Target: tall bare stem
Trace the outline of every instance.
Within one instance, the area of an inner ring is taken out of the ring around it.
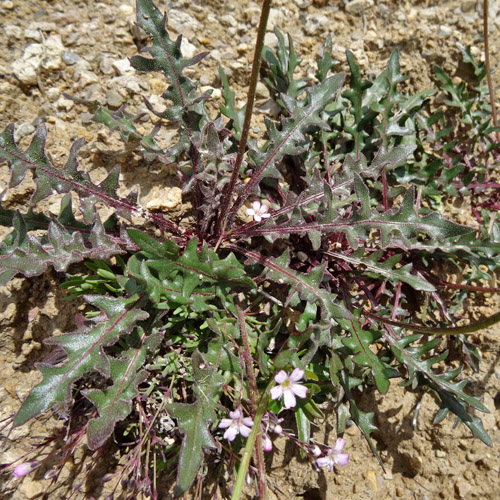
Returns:
[[[488,15],[489,9],[488,0],[483,0],[483,30],[484,40],[485,62],[488,86],[489,90],[492,110],[492,115],[493,125],[498,128],[498,121],[496,108],[494,91],[490,67],[489,46],[488,23]],[[500,142],[500,131],[496,131],[497,142]]]
[[[222,202],[217,226],[217,230],[225,229],[230,204],[246,148],[250,128],[257,83],[258,83],[261,57],[269,14],[272,0],[263,0],[262,4],[261,13],[257,36],[251,74],[250,78],[244,122],[238,149],[229,184],[226,188]]]

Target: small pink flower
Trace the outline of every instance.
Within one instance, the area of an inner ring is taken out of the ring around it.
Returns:
[[[218,426],[220,428],[227,428],[224,434],[224,438],[230,441],[234,440],[239,433],[244,437],[248,437],[251,433],[251,429],[250,429],[253,425],[253,420],[249,417],[242,418],[242,412],[238,409],[233,412],[229,412],[230,418],[228,419],[222,419]]]
[[[253,217],[254,221],[259,222],[264,218],[269,218],[271,214],[267,213],[269,208],[266,204],[261,204],[260,201],[254,201],[252,204],[252,208],[248,208],[246,211],[247,214]]]
[[[262,446],[264,451],[268,452],[272,451],[273,447],[273,446],[272,442],[270,438],[267,434],[263,434],[262,437]]]
[[[28,462],[22,463],[16,466],[13,472],[13,476],[16,477],[23,477],[35,470],[39,466],[39,462],[35,461],[31,461],[33,462]]]
[[[285,408],[289,409],[296,406],[296,400],[295,396],[302,398],[306,398],[307,388],[297,382],[302,379],[304,375],[304,371],[296,367],[289,376],[285,371],[282,370],[274,376],[276,382],[279,384],[271,389],[271,396],[273,400],[279,399],[283,396]]]
[[[334,469],[335,465],[348,465],[349,461],[349,455],[341,453],[341,452],[345,445],[345,440],[341,438],[338,438],[334,447],[327,450],[326,456],[317,459],[316,463],[319,467],[323,467],[332,472]]]

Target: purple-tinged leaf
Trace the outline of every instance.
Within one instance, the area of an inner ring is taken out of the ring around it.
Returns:
[[[162,337],[159,333],[147,336],[144,332],[139,347],[129,349],[120,354],[119,358],[109,357],[109,378],[114,381],[111,386],[103,390],[94,389],[83,391],[83,395],[93,403],[99,412],[99,416],[90,420],[87,429],[87,441],[90,449],[94,450],[100,447],[111,435],[117,422],[121,421],[127,417],[131,410],[131,403],[138,393],[138,385],[143,381],[147,374],[146,370],[142,370],[148,354],[154,351],[161,341]]]
[[[485,405],[477,398],[468,394],[464,390],[467,384],[467,380],[461,380],[457,382],[452,382],[462,372],[462,366],[439,374],[432,370],[433,365],[441,363],[449,355],[447,350],[437,356],[429,357],[428,355],[440,341],[439,337],[435,338],[421,345],[411,346],[413,343],[421,340],[422,334],[417,334],[401,336],[399,329],[391,327],[384,335],[385,340],[390,346],[397,360],[408,368],[408,379],[416,384],[418,374],[426,379],[429,386],[437,392],[441,401],[441,408],[435,420],[436,424],[442,420],[450,409],[465,425],[470,428],[473,434],[489,446],[493,446],[491,440],[483,427],[480,419],[472,416],[467,413],[465,406],[470,406],[482,412],[489,413]]]
[[[118,215],[130,219],[132,213],[142,216],[156,224],[160,228],[179,234],[184,233],[174,224],[166,220],[160,214],[153,214],[137,205],[133,198],[121,198],[116,195],[119,174],[118,169],[112,169],[107,178],[99,184],[92,183],[88,173],[78,168],[77,153],[83,144],[83,140],[76,141],[72,147],[65,166],[61,169],[55,168],[50,162],[45,152],[46,132],[45,124],[41,124],[36,130],[29,147],[25,152],[20,151],[15,144],[13,136],[14,125],[10,124],[0,135],[0,161],[7,161],[11,170],[10,187],[16,187],[23,179],[28,169],[32,170],[36,185],[32,199],[32,203],[36,203],[54,193],[77,193],[80,198],[81,207],[85,222],[89,224],[93,222],[95,215],[95,206],[97,202],[101,202],[114,209]]]
[[[197,349],[193,354],[192,361],[195,400],[192,404],[178,403],[171,403],[166,405],[167,410],[171,416],[177,420],[178,426],[184,436],[180,453],[177,480],[174,495],[178,497],[184,494],[194,481],[203,457],[203,450],[209,448],[215,448],[216,444],[209,429],[210,425],[217,421],[216,407],[224,380],[222,376],[217,371],[217,367],[205,361]]]
[[[292,225],[285,223],[278,225],[267,224],[261,227],[247,230],[244,236],[264,236],[269,235],[308,234],[317,230],[326,236],[335,232],[345,232],[352,248],[357,249],[360,241],[368,241],[373,238],[370,233],[376,228],[380,234],[380,246],[386,247],[400,243],[403,248],[409,247],[411,243],[419,234],[423,233],[438,241],[460,236],[470,233],[473,229],[446,220],[437,211],[420,218],[415,207],[415,192],[414,187],[407,191],[400,208],[384,212],[372,211],[370,204],[369,190],[360,177],[356,175],[355,180],[356,190],[360,203],[360,208],[356,210],[352,217],[345,219],[338,217],[332,220],[335,210],[328,210],[324,216],[318,216],[317,222]]]
[[[397,268],[395,267],[402,258],[402,254],[397,254],[383,261],[378,260],[383,256],[383,251],[377,251],[372,253],[366,254],[364,249],[360,249],[355,252],[348,255],[337,252],[325,251],[325,255],[339,259],[352,265],[357,269],[365,269],[364,275],[373,276],[381,276],[395,283],[399,282],[403,282],[408,284],[416,290],[419,290],[431,292],[435,290],[435,287],[421,277],[411,274],[413,266],[410,264]]]
[[[107,380],[111,375],[111,358],[105,353],[105,348],[115,344],[122,335],[129,334],[138,322],[148,318],[148,313],[136,308],[140,300],[136,297],[118,299],[94,295],[84,296],[88,303],[101,311],[100,315],[92,320],[81,321],[76,331],[51,338],[44,342],[49,345],[54,345],[65,350],[67,358],[63,364],[55,366],[44,362],[38,363],[37,367],[43,375],[43,379],[31,392],[14,418],[14,426],[19,426],[43,411],[59,403],[70,404],[72,387],[75,381],[88,373],[97,372]]]
[[[267,271],[265,275],[267,279],[274,281],[279,284],[285,284],[290,285],[288,300],[296,294],[303,300],[310,302],[317,303],[320,307],[323,320],[331,323],[341,319],[350,319],[351,315],[343,306],[335,302],[335,295],[330,292],[321,286],[321,282],[324,272],[326,264],[317,267],[311,270],[308,274],[300,273],[289,268],[289,253],[287,249],[279,258],[271,259],[266,258],[252,251],[232,245],[227,245],[228,248],[240,253],[266,267]]]
[[[281,177],[275,165],[286,155],[297,155],[305,151],[308,142],[304,134],[306,128],[313,125],[323,128],[328,128],[321,117],[321,113],[330,101],[335,99],[338,91],[344,82],[345,74],[340,73],[327,79],[318,85],[307,90],[307,97],[302,100],[296,100],[282,95],[283,100],[291,116],[287,118],[282,117],[280,130],[267,119],[266,123],[270,140],[263,152],[256,149],[251,149],[249,155],[250,162],[255,170],[249,182],[245,185],[230,212],[236,213],[249,195],[263,177]]]
[[[120,245],[120,238],[112,238],[107,235],[99,218],[97,217],[90,233],[68,230],[57,220],[49,223],[46,238],[40,239],[27,233],[27,226],[21,214],[15,214],[13,220],[14,230],[0,247],[0,283],[4,284],[16,274],[21,273],[27,277],[37,276],[43,273],[50,264],[57,271],[65,271],[70,264],[82,261],[87,258],[96,258],[105,259],[124,252]]]

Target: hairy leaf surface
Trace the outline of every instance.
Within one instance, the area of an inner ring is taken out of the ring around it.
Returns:
[[[101,313],[98,317],[90,321],[81,321],[77,330],[73,333],[60,335],[47,340],[46,344],[58,346],[66,351],[67,359],[61,364],[56,366],[46,363],[38,363],[37,367],[43,375],[43,379],[31,392],[16,415],[14,421],[14,426],[21,425],[41,412],[59,403],[69,404],[72,398],[71,391],[74,382],[89,372],[97,372],[103,377],[107,379],[111,377],[111,366],[114,360],[105,352],[105,348],[114,344],[123,335],[130,333],[138,321],[144,320],[149,316],[146,312],[136,308],[139,301],[138,297],[126,299],[118,299],[94,295],[84,296],[89,304],[99,309]]]
[[[207,448],[215,448],[216,444],[210,432],[210,425],[218,419],[215,409],[224,381],[223,376],[217,373],[217,367],[206,362],[198,351],[194,351],[192,358],[194,384],[193,388],[196,400],[192,403],[169,403],[166,407],[171,416],[177,419],[178,425],[184,436],[180,454],[176,488],[174,492],[175,497],[179,497],[189,489],[195,478],[203,457],[203,450]]]

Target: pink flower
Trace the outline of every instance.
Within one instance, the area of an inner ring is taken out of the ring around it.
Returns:
[[[271,389],[271,396],[273,400],[279,399],[283,396],[285,408],[289,409],[296,406],[296,400],[295,396],[302,398],[306,398],[307,388],[301,384],[296,383],[304,377],[304,371],[296,367],[289,376],[285,371],[282,370],[274,376],[276,382],[279,384]]]
[[[272,451],[273,447],[273,446],[272,442],[270,438],[267,434],[263,434],[262,437],[262,446],[264,451],[268,452]]]
[[[16,466],[13,472],[13,476],[16,477],[23,477],[35,470],[39,466],[39,462],[35,461],[31,461],[33,462],[28,462],[22,463]]]
[[[222,419],[218,426],[220,428],[227,428],[224,434],[224,438],[230,441],[234,440],[239,433],[244,437],[248,437],[251,433],[251,429],[250,429],[253,425],[253,420],[249,417],[242,418],[242,412],[238,409],[233,412],[229,412],[230,418],[228,419]]]
[[[254,201],[252,204],[252,208],[247,208],[246,213],[254,218],[254,221],[259,222],[264,218],[266,218],[270,217],[270,213],[267,213],[269,207],[265,204],[261,204],[260,201]]]
[[[341,453],[342,449],[343,449],[345,444],[345,440],[341,438],[338,438],[334,447],[327,450],[326,456],[317,459],[316,464],[320,467],[324,467],[330,472],[334,470],[335,465],[347,465],[349,462],[349,455]]]

